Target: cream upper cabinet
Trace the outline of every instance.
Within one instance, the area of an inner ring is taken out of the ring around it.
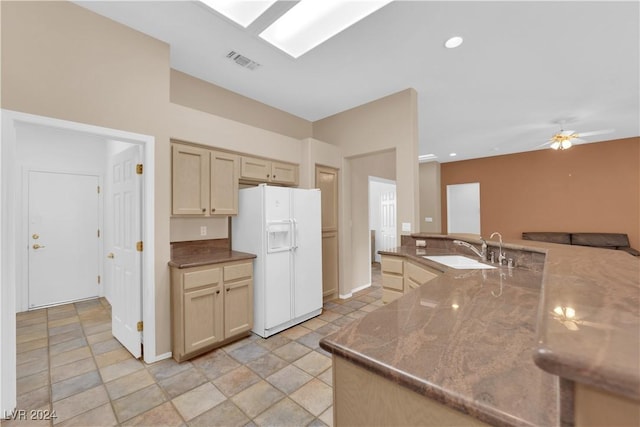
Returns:
[[[241,166],[240,179],[253,182],[269,183],[273,183],[294,186],[298,184],[298,166],[291,164],[246,156],[242,156],[241,161]]]
[[[210,163],[208,150],[200,148],[177,144],[172,144],[172,214],[177,215],[206,215],[209,207],[209,171]]]
[[[180,144],[172,144],[172,215],[204,216],[221,215],[236,215],[238,210],[238,193],[239,157],[233,154]]]

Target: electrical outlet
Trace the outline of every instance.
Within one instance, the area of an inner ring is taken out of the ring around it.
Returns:
[[[411,223],[407,223],[403,222],[402,225],[402,231],[405,232],[410,232],[411,230]]]
[[[430,223],[434,222],[433,221],[433,218],[431,217],[425,217],[425,222]]]
[[[206,236],[207,234],[207,226],[201,226],[200,229],[200,235],[202,236]]]
[[[417,247],[426,247],[426,240],[416,240],[416,242],[415,242]]]

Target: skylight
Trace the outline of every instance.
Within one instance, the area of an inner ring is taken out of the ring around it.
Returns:
[[[261,33],[260,37],[295,58],[299,57],[325,41],[391,2],[391,0],[301,0]]]
[[[247,27],[278,0],[201,0],[201,2],[245,28]]]

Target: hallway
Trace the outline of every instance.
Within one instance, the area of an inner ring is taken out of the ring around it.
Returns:
[[[372,286],[347,299],[327,302],[321,315],[266,339],[254,335],[180,364],[171,359],[148,365],[132,357],[111,335],[110,306],[104,298],[17,314],[17,365],[18,410],[25,410],[28,423],[23,420],[3,420],[2,426],[110,426],[114,425],[181,426],[243,426],[247,425],[296,426],[332,426],[332,374],[330,354],[318,347],[319,340],[344,325],[367,314],[381,305],[381,285],[379,264],[374,264],[372,271]],[[32,410],[58,417],[50,420],[28,420]]]

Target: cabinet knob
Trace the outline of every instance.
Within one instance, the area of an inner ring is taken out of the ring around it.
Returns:
[[[202,208],[202,212],[205,213],[206,212],[206,208]]]
[[[273,176],[274,180],[276,177],[275,173]]]
[[[267,174],[267,178],[271,177],[270,176],[270,174]]]
[[[230,290],[230,288],[226,288],[226,291],[229,292]]]
[[[217,289],[216,294],[220,294],[220,290],[218,290]]]
[[[212,207],[211,212],[215,212],[216,208],[213,208]]]

